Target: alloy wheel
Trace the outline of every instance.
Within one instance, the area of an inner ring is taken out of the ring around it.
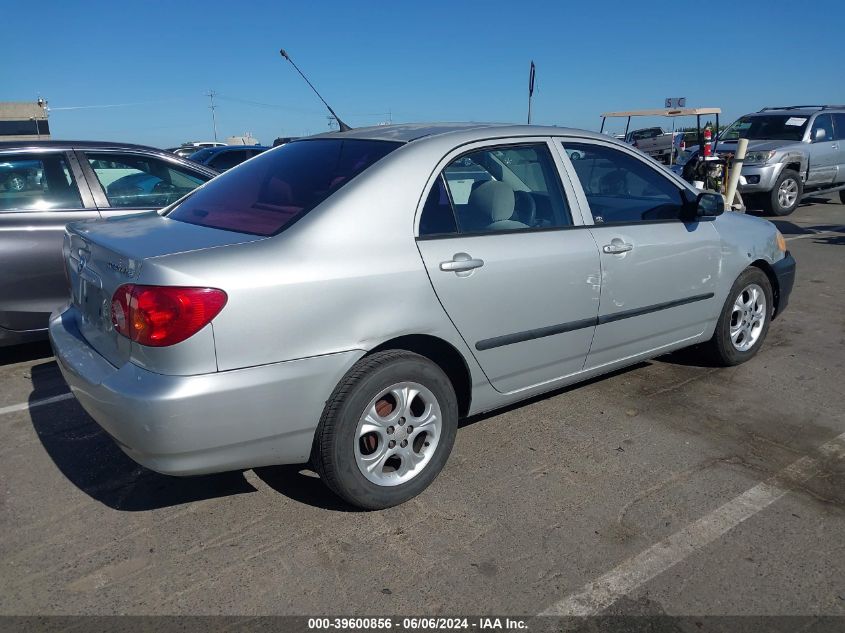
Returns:
[[[798,196],[798,182],[792,178],[786,178],[781,183],[778,190],[778,202],[782,208],[787,209],[794,205]]]
[[[739,352],[745,352],[752,348],[760,338],[767,315],[766,297],[762,288],[756,284],[750,284],[743,289],[736,298],[733,305],[730,322],[730,338],[733,345]]]
[[[442,415],[440,406],[432,392],[423,385],[413,382],[402,382],[391,385],[372,399],[359,420],[355,435],[355,459],[360,472],[371,482],[381,486],[394,486],[406,483],[421,473],[432,458],[440,438],[442,426]]]

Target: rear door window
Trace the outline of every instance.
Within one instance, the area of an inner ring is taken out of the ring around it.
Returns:
[[[430,192],[420,220],[420,236],[441,235],[459,232],[463,234],[521,230],[570,226],[572,220],[553,159],[545,143],[485,148],[468,153],[449,164]]]
[[[836,140],[845,140],[845,113],[833,113],[832,116],[834,123],[834,132]],[[840,151],[842,151],[845,155],[845,147],[840,147]]]
[[[292,142],[262,154],[236,170],[222,174],[174,208],[167,216],[172,219],[198,225],[265,236],[274,235],[318,205],[351,180],[379,160],[402,145],[396,142],[354,139],[315,139]]]
[[[25,154],[0,154],[0,212],[16,210],[59,210],[78,209],[83,207],[77,186],[64,155],[60,153],[50,154]]]
[[[110,153],[86,153],[86,157],[100,184],[111,207],[159,209],[171,204],[210,179],[208,176],[175,166],[164,160],[141,154]]]

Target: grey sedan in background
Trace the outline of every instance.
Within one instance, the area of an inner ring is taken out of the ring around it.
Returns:
[[[45,338],[50,313],[65,302],[67,297],[67,281],[61,250],[66,223],[75,220],[105,218],[165,207],[215,176],[216,171],[149,147],[125,144],[63,141],[0,142],[0,347]]]
[[[70,224],[63,246],[72,299],[50,319],[50,336],[61,370],[81,404],[132,459],[159,472],[184,475],[289,463],[309,463],[333,491],[358,508],[377,509],[403,502],[424,490],[443,468],[453,444],[459,418],[488,411],[695,343],[723,366],[751,359],[764,342],[771,319],[785,309],[796,267],[777,228],[763,219],[724,212],[721,195],[697,192],[654,161],[608,136],[557,127],[423,124],[375,127],[292,141],[228,171],[162,213]]]

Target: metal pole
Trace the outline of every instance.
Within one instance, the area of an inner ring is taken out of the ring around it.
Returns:
[[[704,150],[703,143],[703,138],[701,130],[701,124],[700,119],[701,115],[699,114],[697,117],[697,136],[699,147],[699,159],[703,159]]]
[[[624,139],[627,143],[627,137],[629,129],[631,119],[630,115],[627,119],[627,120],[626,126]]]
[[[216,143],[218,139],[216,121],[216,112],[215,114],[216,107],[214,104],[214,96],[216,96],[215,90],[210,90],[207,94],[210,99],[210,107],[212,115],[214,140]]]
[[[602,117],[602,122],[601,126],[600,133],[603,133],[604,128],[606,120],[606,117]]]
[[[671,167],[673,163],[673,157],[675,149],[675,119],[676,118],[672,117],[672,133],[670,149],[669,156],[669,166]]]

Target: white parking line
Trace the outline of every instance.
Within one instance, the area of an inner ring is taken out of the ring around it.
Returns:
[[[768,480],[757,485],[698,520],[626,561],[576,592],[565,597],[547,608],[539,615],[585,616],[598,614],[623,596],[628,594],[717,539],[739,524],[763,510],[787,494],[789,483],[803,483],[817,474],[821,468],[820,460],[806,456],[797,460]],[[827,458],[842,459],[845,455],[845,432],[820,447],[818,451]]]
[[[65,393],[59,395],[30,402],[12,405],[0,408],[0,415],[34,408],[40,406],[51,404],[72,398],[74,397],[72,393]]]

